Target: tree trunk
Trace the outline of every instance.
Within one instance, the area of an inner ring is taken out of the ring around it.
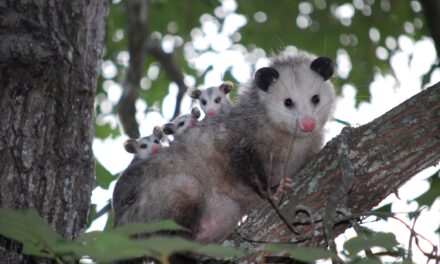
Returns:
[[[252,213],[237,230],[240,235],[234,234],[228,244],[233,244],[252,254],[242,259],[243,263],[265,263],[265,258],[272,253],[262,251],[262,243],[253,243],[251,247],[247,240],[281,242],[303,241],[302,245],[311,245],[317,247],[326,247],[328,243],[324,234],[324,228],[337,234],[343,232],[349,225],[340,225],[333,231],[337,209],[342,209],[354,215],[361,215],[371,209],[390,194],[397,192],[397,189],[417,173],[426,168],[438,164],[440,156],[440,82],[403,103],[382,116],[367,124],[357,128],[345,128],[340,135],[329,142],[326,146],[294,179],[294,187],[288,191],[287,199],[280,207],[281,212],[291,224],[301,215],[305,221],[308,210],[316,223],[314,233],[312,224],[305,224],[298,228],[300,234],[296,235],[291,232],[270,205],[260,208]]]
[[[108,9],[108,1],[90,1],[76,0],[56,1],[0,0],[0,163],[0,207],[17,209],[24,208],[35,208],[58,233],[69,239],[75,238],[85,227],[91,192],[94,186],[94,159],[92,149],[92,142],[94,134],[94,98],[103,45],[105,17]],[[49,261],[20,255],[20,246],[0,236],[0,263],[31,263]]]

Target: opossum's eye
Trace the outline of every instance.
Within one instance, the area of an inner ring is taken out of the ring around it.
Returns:
[[[147,144],[140,144],[140,148],[144,149],[147,148]]]
[[[319,95],[314,95],[313,97],[312,95],[311,102],[315,105],[317,105],[320,101]]]
[[[204,99],[201,100],[202,105],[206,105],[207,103],[208,102]]]
[[[182,127],[183,126],[185,122],[183,121],[182,121],[178,123],[178,127]]]
[[[289,98],[287,98],[286,100],[285,98],[284,105],[288,108],[292,108],[294,105],[293,101]]]
[[[156,140],[155,138],[154,143],[159,144],[159,140],[157,138]]]
[[[217,104],[221,102],[221,98],[219,97],[218,96],[215,100],[215,104],[216,102]]]

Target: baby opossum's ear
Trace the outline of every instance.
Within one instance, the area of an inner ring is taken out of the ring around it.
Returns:
[[[193,109],[192,107],[191,113],[191,117],[195,119],[198,119],[200,117],[201,113],[198,107],[194,107]]]
[[[160,127],[161,126],[155,126],[153,130],[153,134],[156,138],[161,139],[162,139],[163,135],[163,133]]]
[[[279,78],[279,74],[277,70],[273,68],[269,67],[263,67],[258,70],[255,74],[255,81],[258,88],[264,91],[268,90],[270,84],[275,81]]]
[[[334,71],[334,64],[332,60],[330,58],[326,57],[317,57],[311,64],[311,69],[323,77],[324,81],[326,81],[333,75]]]
[[[172,123],[167,123],[162,126],[162,130],[165,135],[169,135],[174,134],[176,129],[175,130],[175,125]]]
[[[129,139],[124,142],[124,148],[128,153],[132,153],[133,154],[137,152],[136,150],[138,146],[138,143],[136,139]]]
[[[221,92],[225,93],[223,94],[228,94],[233,88],[234,87],[232,82],[226,82],[222,84],[221,84],[219,88]]]
[[[187,89],[187,91],[188,95],[192,98],[195,99],[199,99],[201,95],[201,91],[198,89],[194,87]]]

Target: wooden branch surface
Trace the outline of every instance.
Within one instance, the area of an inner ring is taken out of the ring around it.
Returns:
[[[294,223],[298,205],[311,211],[315,219],[323,216],[326,209],[331,205],[332,197],[339,197],[336,205],[340,208],[344,207],[350,212],[356,214],[369,211],[389,195],[395,192],[406,182],[417,173],[428,167],[438,164],[440,157],[440,82],[411,98],[375,120],[357,128],[346,127],[339,136],[328,142],[324,149],[294,178],[294,187],[288,191],[288,197],[280,207],[282,213]],[[236,245],[252,254],[241,261],[253,263],[265,263],[264,257],[271,256],[270,252],[260,251],[263,244],[247,242],[244,238],[256,241],[289,242],[303,239],[310,235],[311,227],[307,225],[303,227],[300,235],[295,235],[290,232],[270,205],[266,205],[250,214],[247,219],[237,230],[240,235],[234,234],[228,239],[227,243]],[[314,239],[307,239],[302,245],[323,247],[327,245],[322,227],[322,221],[316,224]],[[346,225],[334,231],[340,233],[350,226]],[[344,178],[354,171],[354,178],[350,179]]]

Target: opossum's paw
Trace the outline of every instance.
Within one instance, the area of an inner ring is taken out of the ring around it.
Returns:
[[[279,78],[279,74],[277,70],[273,68],[269,67],[263,67],[258,70],[255,74],[255,80],[257,87],[264,91],[268,90],[270,84],[275,81]]]
[[[318,58],[314,60],[311,64],[311,69],[323,77],[324,81],[328,80],[333,74],[334,72],[334,66],[333,62],[330,58],[326,57],[318,57]]]
[[[275,193],[271,198],[274,202],[279,203],[282,197],[285,193],[287,188],[292,188],[293,186],[293,180],[289,177],[283,177]]]
[[[204,243],[212,242],[218,235],[220,223],[219,222],[220,219],[215,217],[211,217],[211,218],[201,220],[198,229],[195,240],[199,242]]]

